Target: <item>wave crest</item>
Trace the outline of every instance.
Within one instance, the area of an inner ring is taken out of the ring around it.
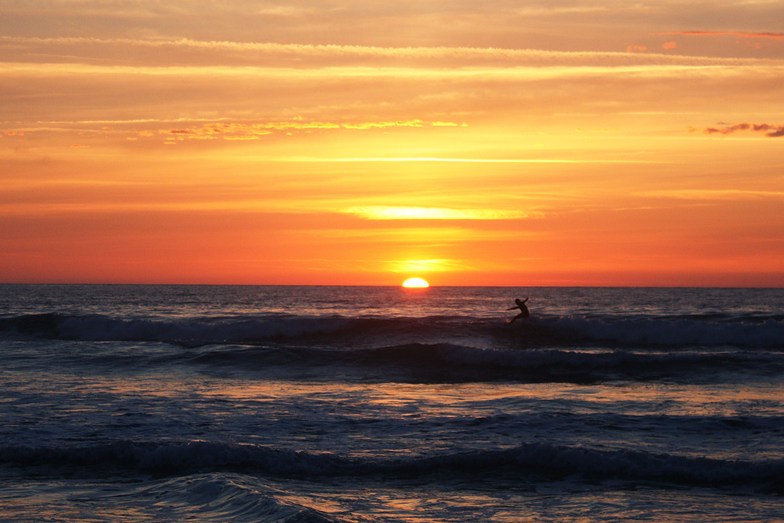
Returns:
[[[184,520],[233,521],[283,521],[293,523],[327,523],[340,521],[312,508],[303,506],[281,499],[275,490],[252,478],[235,474],[207,473],[158,481],[153,484],[136,489],[133,494],[135,499],[155,499],[157,504],[165,503],[169,507],[177,507],[179,514],[178,519]]]

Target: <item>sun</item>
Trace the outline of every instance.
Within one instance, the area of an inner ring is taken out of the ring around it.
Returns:
[[[429,288],[429,283],[422,278],[417,277],[413,277],[405,280],[402,284],[403,288]]]

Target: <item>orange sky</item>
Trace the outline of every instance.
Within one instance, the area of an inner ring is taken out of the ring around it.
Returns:
[[[53,0],[46,3],[0,0],[0,282],[88,282],[306,284],[398,284],[408,276],[424,276],[434,285],[665,285],[784,286],[784,33],[781,1],[542,2],[407,1],[380,3],[353,1]]]

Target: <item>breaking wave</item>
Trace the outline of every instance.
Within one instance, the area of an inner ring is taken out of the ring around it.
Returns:
[[[135,499],[154,499],[156,505],[164,504],[169,507],[178,507],[179,511],[178,520],[210,521],[255,522],[263,521],[295,523],[320,523],[339,522],[340,520],[309,507],[303,506],[287,500],[285,495],[281,496],[272,488],[255,479],[236,474],[206,473],[157,481],[150,485],[146,484],[126,495]]]

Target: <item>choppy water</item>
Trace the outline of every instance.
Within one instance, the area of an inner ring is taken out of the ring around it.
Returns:
[[[784,290],[521,288],[434,288],[416,291],[393,288],[327,287],[115,286],[3,286],[0,292],[0,520],[6,521],[505,521],[776,521],[784,517]],[[531,319],[508,326],[515,297],[530,296]]]

